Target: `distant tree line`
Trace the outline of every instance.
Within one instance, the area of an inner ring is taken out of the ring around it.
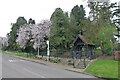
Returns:
[[[102,52],[102,54],[111,53],[112,53],[113,49],[117,49],[117,42],[115,37],[114,37],[117,33],[117,31],[120,31],[119,27],[117,26],[120,26],[120,19],[118,19],[120,12],[119,6],[115,3],[105,2],[97,2],[93,1],[95,2],[90,2],[89,1],[88,6],[90,9],[89,15],[90,16],[86,17],[86,13],[85,9],[83,5],[77,5],[73,7],[70,13],[66,12],[65,12],[60,8],[56,8],[52,15],[51,16],[50,21],[46,20],[45,20],[40,23],[36,24],[35,21],[30,18],[27,23],[27,20],[23,17],[19,17],[16,22],[17,23],[12,24],[11,32],[9,33],[8,34],[9,38],[8,43],[9,41],[9,45],[5,48],[9,50],[26,51],[24,52],[36,51],[36,48],[39,43],[39,48],[43,51],[46,47],[45,43],[44,43],[46,39],[50,40],[50,50],[53,51],[60,51],[71,50],[72,48],[72,46],[71,45],[74,40],[78,34],[80,34],[87,37],[89,39],[96,45],[96,48],[100,48]]]

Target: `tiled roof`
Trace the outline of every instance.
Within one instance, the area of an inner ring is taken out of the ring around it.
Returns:
[[[89,39],[84,36],[79,34],[76,39],[73,43],[74,44],[77,40],[79,37],[85,44],[92,45],[96,45],[89,40]]]
[[[91,45],[96,45],[94,44],[87,38],[86,37],[79,34],[78,37],[85,43]]]

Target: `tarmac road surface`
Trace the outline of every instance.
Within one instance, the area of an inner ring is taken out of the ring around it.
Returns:
[[[19,59],[13,56],[7,55],[2,54],[2,78],[95,78],[95,77],[88,75],[80,73],[73,72],[58,68],[53,67],[40,64],[24,60]]]

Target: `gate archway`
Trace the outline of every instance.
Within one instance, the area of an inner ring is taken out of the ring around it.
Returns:
[[[89,62],[93,57],[94,53],[94,49],[95,45],[86,38],[83,36],[79,34],[73,43],[73,66],[77,68],[86,68],[86,67]]]

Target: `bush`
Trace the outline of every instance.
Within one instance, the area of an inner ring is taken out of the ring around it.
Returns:
[[[68,65],[73,65],[73,60],[68,60]]]
[[[57,63],[61,62],[61,60],[59,59],[53,59],[51,60],[50,61],[50,62]]]

